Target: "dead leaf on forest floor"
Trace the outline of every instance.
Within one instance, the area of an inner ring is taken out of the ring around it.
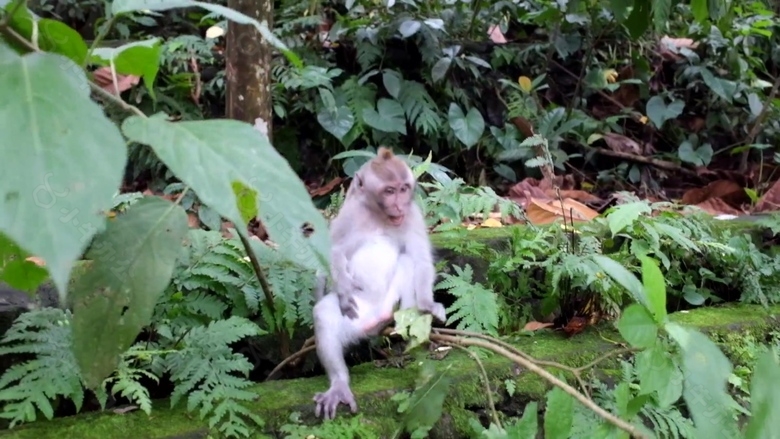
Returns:
[[[643,152],[642,146],[634,140],[626,136],[615,133],[606,133],[601,135],[602,138],[608,147],[613,151],[627,153],[642,156]]]
[[[326,195],[332,191],[338,185],[345,180],[341,177],[336,177],[324,185],[317,188],[308,188],[308,193],[309,191],[310,196],[321,196]]]
[[[754,207],[753,212],[758,213],[768,211],[775,211],[780,209],[780,179],[778,179],[760,199]]]
[[[545,200],[532,198],[526,210],[526,215],[531,223],[535,225],[541,225],[551,223],[563,216],[567,225],[572,222],[581,222],[590,221],[597,217],[599,213],[579,202],[571,199],[563,199],[563,203],[559,200]],[[563,209],[560,205],[563,204]]]
[[[693,205],[700,208],[710,214],[716,216],[725,214],[734,215],[739,215],[744,214],[744,211],[732,207],[721,198],[709,198],[709,199]]]
[[[116,88],[113,79],[111,67],[102,67],[97,69],[93,73],[93,81],[104,90],[112,94],[116,95],[131,88],[139,83],[140,77],[133,75],[116,74]]]
[[[521,206],[524,210],[528,209],[531,199],[550,201],[559,199],[555,189],[556,184],[560,189],[560,196],[564,199],[571,199],[582,203],[603,204],[604,200],[586,191],[579,189],[575,189],[576,183],[572,175],[557,176],[555,182],[551,182],[546,179],[539,180],[529,177],[511,187],[508,192],[507,197]]]
[[[721,199],[726,203],[736,208],[749,201],[748,197],[742,186],[733,181],[721,179],[712,182],[701,188],[694,188],[685,192],[681,201],[685,204],[695,205],[710,199],[715,198]]]
[[[553,326],[553,323],[543,323],[535,321],[530,321],[532,322],[528,322],[524,327],[524,330],[529,331],[535,331],[541,329],[547,328]]]

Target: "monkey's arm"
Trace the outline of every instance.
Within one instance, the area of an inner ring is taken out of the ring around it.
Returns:
[[[446,322],[446,312],[444,306],[440,303],[434,301],[433,287],[435,282],[436,273],[433,258],[433,251],[421,211],[415,205],[416,211],[412,218],[417,222],[414,233],[407,246],[407,250],[414,263],[413,282],[417,308],[421,311],[429,313],[441,322]]]

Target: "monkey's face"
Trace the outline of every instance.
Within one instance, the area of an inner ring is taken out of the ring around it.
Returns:
[[[382,213],[386,218],[387,223],[397,227],[402,225],[412,199],[412,194],[411,185],[406,182],[393,182],[384,185],[377,197],[378,206]]]

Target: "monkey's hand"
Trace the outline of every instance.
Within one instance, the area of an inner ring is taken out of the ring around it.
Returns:
[[[429,313],[438,320],[443,323],[447,322],[446,321],[446,312],[444,307],[440,302],[431,302],[418,304],[418,308],[420,311]]]
[[[356,413],[358,408],[352,392],[348,384],[341,382],[334,382],[327,392],[316,394],[313,399],[316,403],[315,416],[319,417],[321,413],[325,419],[334,419],[338,406],[341,403],[349,405],[352,413]]]
[[[342,315],[347,317],[351,319],[356,319],[358,316],[357,309],[357,305],[354,299],[353,295],[348,292],[339,291],[338,293],[339,305]]]
[[[336,279],[336,291],[339,301],[339,305],[342,315],[355,320],[358,316],[356,303],[354,299],[354,293],[358,291],[362,291],[362,285],[356,282],[353,276],[349,273],[343,270]]]

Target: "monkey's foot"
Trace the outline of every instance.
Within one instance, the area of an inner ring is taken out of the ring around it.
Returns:
[[[357,413],[357,405],[352,392],[348,385],[343,383],[333,383],[329,390],[323,393],[317,393],[313,399],[317,404],[315,410],[315,416],[319,417],[321,413],[325,419],[334,419],[338,406],[341,402],[349,406],[352,413]]]

